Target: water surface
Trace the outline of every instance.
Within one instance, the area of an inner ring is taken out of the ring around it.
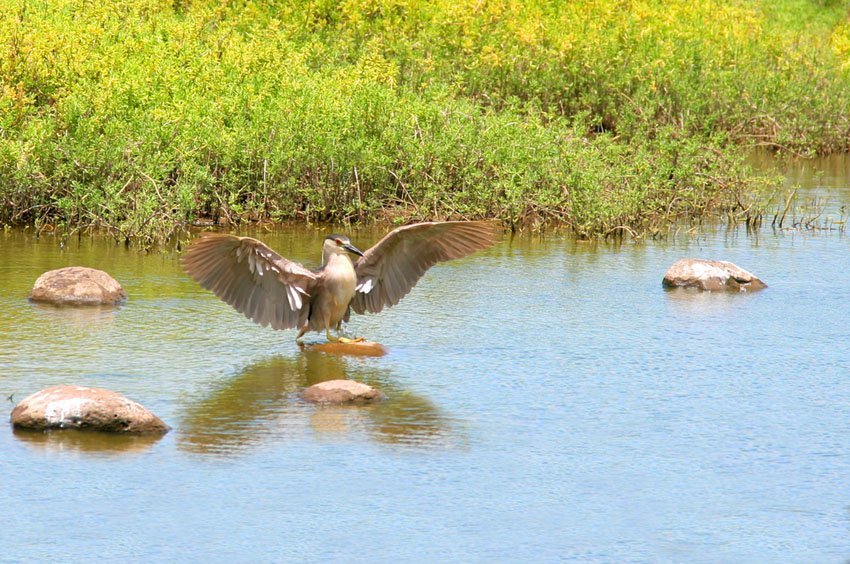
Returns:
[[[175,428],[159,440],[88,435],[0,432],[0,560],[292,561],[772,561],[839,562],[850,557],[850,328],[850,241],[841,231],[762,230],[755,234],[718,228],[642,244],[582,243],[562,236],[506,238],[490,251],[433,268],[400,305],[378,315],[353,318],[351,329],[390,348],[384,358],[349,358],[302,351],[294,344],[294,331],[276,332],[255,326],[186,278],[172,253],[141,254],[101,238],[73,238],[60,247],[57,238],[13,230],[0,236],[0,398],[6,406],[48,385],[67,383],[110,388],[144,404]],[[28,303],[25,298],[35,278],[46,270],[71,265],[98,266],[122,281],[130,297],[125,306],[103,309],[57,309]],[[659,282],[669,264],[687,255],[730,260],[760,275],[770,286],[761,293],[738,295],[665,292]],[[390,400],[375,406],[317,408],[297,400],[298,391],[317,381],[350,377],[382,388]],[[324,231],[304,228],[256,233],[285,256],[315,266]],[[829,190],[837,209],[850,201],[847,176],[831,188],[821,175],[800,176],[807,191]],[[351,237],[363,249],[381,235],[366,230]]]

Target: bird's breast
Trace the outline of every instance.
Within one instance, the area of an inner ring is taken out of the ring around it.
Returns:
[[[351,261],[347,256],[336,255],[330,258],[325,268],[325,289],[332,300],[337,304],[347,306],[354,296],[357,277]]]

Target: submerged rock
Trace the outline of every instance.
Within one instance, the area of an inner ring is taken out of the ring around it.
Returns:
[[[338,379],[319,383],[309,387],[303,391],[301,395],[302,399],[313,402],[322,403],[340,403],[374,401],[385,399],[385,395],[374,387],[358,382],[351,380],[342,380]]]
[[[751,273],[730,262],[699,259],[681,259],[673,264],[665,274],[662,282],[665,287],[676,288],[692,288],[710,291],[729,291],[738,292],[759,290],[768,287],[765,283]]]
[[[14,427],[26,429],[44,430],[53,429],[80,429],[109,432],[130,433],[166,433],[170,428],[162,420],[141,405],[111,390],[70,385],[60,385],[46,388],[23,399],[12,411],[11,420]]]
[[[46,272],[37,279],[29,296],[29,300],[64,305],[107,305],[116,304],[126,299],[126,293],[119,283],[105,272],[91,268],[74,266],[58,269]]]
[[[362,356],[379,357],[387,354],[387,350],[381,343],[367,341],[345,343],[337,342],[331,342],[307,344],[302,344],[301,347],[311,350],[332,354],[343,355]]]

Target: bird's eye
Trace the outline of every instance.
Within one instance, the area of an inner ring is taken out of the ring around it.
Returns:
[[[339,244],[340,246],[344,243],[339,239],[336,239],[335,242],[336,242],[338,246]]]

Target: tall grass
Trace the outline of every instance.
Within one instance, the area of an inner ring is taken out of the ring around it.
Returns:
[[[585,2],[454,0],[369,0],[282,2],[0,0],[0,222],[107,226],[125,238],[154,243],[201,216],[227,223],[258,219],[356,220],[496,217],[516,227],[556,219],[587,236],[653,227],[678,216],[738,205],[739,198],[770,183],[742,165],[739,145],[762,145],[798,154],[850,150],[850,31],[847,2],[683,2],[597,0]]]

